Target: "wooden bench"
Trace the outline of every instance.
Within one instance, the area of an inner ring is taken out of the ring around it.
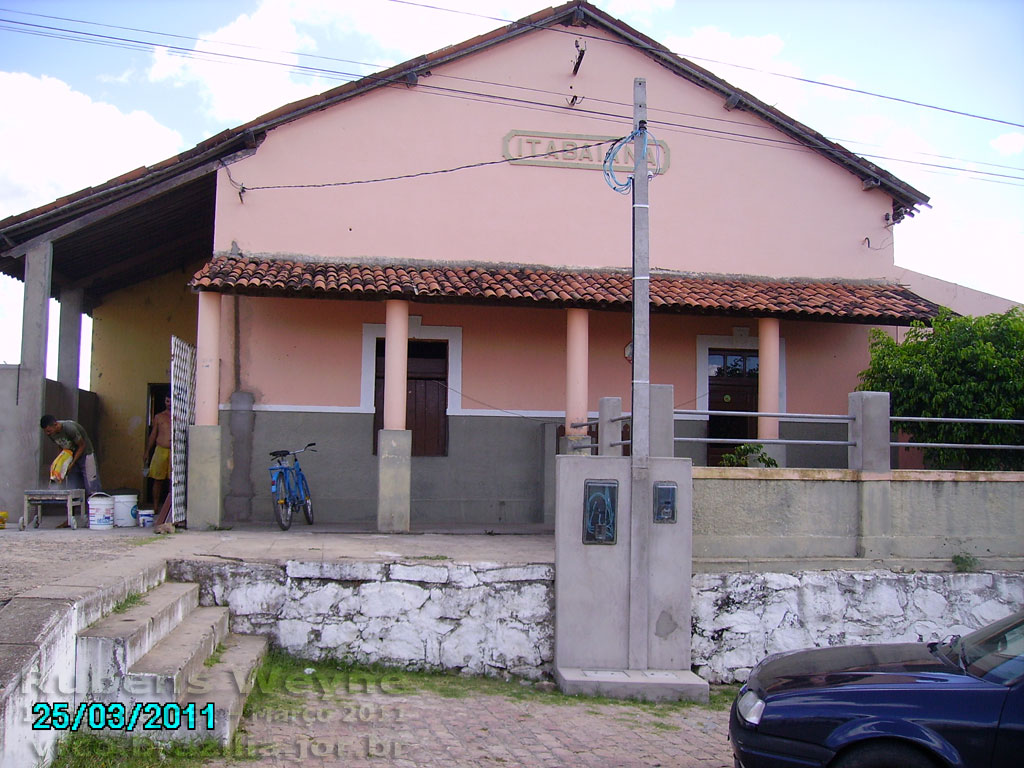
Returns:
[[[19,530],[25,530],[28,524],[32,506],[35,506],[33,527],[39,528],[43,504],[50,503],[65,503],[67,510],[67,523],[70,528],[78,528],[74,510],[76,506],[84,521],[85,509],[85,491],[81,489],[39,489],[24,491],[24,510],[19,526]]]

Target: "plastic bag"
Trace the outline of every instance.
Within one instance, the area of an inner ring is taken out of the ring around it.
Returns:
[[[73,453],[67,449],[63,449],[58,455],[52,463],[50,469],[50,481],[60,482],[64,480],[72,462],[73,458]]]

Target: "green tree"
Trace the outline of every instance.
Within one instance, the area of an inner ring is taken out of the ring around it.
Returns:
[[[958,316],[944,308],[929,327],[915,322],[901,344],[880,330],[872,330],[870,341],[871,365],[860,374],[861,390],[890,392],[893,416],[1024,420],[1024,312],[1018,307],[1004,313],[978,317]],[[892,426],[912,436],[914,442],[1024,445],[1024,425],[939,424],[896,421]],[[925,449],[925,461],[929,467],[986,470],[1024,470],[1024,451],[945,448]]]

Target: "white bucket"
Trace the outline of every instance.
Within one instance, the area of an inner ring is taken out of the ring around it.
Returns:
[[[137,524],[137,510],[138,494],[113,495],[113,524],[117,527],[135,527]]]
[[[154,510],[144,509],[138,509],[138,523],[140,527],[151,527],[154,523]]]
[[[105,530],[113,529],[114,524],[114,499],[108,495],[103,493],[97,493],[89,497],[88,502],[89,524],[90,529]]]

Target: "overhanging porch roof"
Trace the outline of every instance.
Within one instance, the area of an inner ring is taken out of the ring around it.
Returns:
[[[418,302],[466,303],[510,306],[569,307],[626,311],[631,305],[631,272],[617,269],[579,270],[541,266],[470,265],[450,263],[417,264],[308,262],[258,258],[239,254],[214,257],[190,282],[194,290],[253,296],[363,300],[403,299]],[[651,277],[651,312],[658,313],[767,317],[881,325],[907,325],[916,320],[927,322],[938,313],[939,306],[894,283],[820,279],[787,279],[725,275],[654,272]]]

